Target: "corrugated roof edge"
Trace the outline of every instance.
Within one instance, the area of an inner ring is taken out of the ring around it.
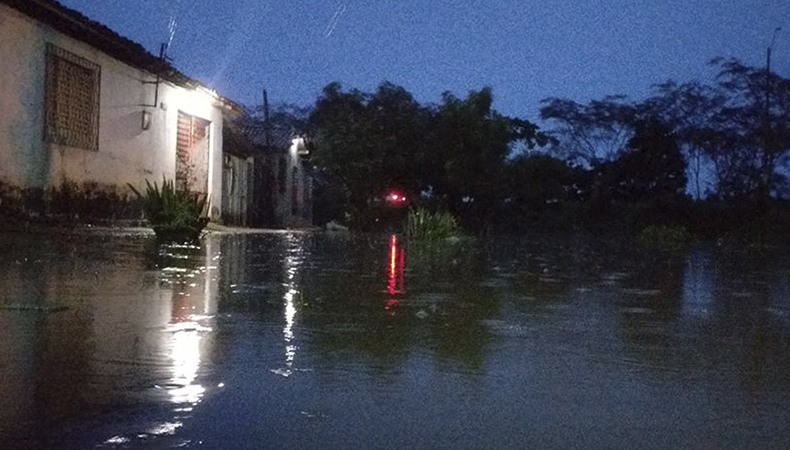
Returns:
[[[120,35],[106,26],[89,18],[77,11],[66,7],[54,0],[0,0],[0,3],[4,3],[26,15],[59,31],[75,39],[83,42],[99,50],[120,61],[159,76],[163,79],[186,88],[202,88],[214,92],[211,88],[204,83],[187,76],[168,63],[150,53],[140,44]],[[229,99],[217,94],[217,99],[230,108],[238,111],[242,110],[242,106]]]

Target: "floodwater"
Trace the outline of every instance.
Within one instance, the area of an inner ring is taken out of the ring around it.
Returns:
[[[524,237],[428,248],[389,236],[311,233],[210,234],[199,247],[156,246],[150,234],[95,232],[57,235],[0,234],[0,447],[4,449],[139,449],[192,448],[219,449],[790,449],[790,253],[788,249],[738,250],[702,244],[677,254],[664,254],[619,241],[598,241],[578,236]]]

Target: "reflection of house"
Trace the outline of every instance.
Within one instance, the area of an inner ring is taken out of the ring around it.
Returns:
[[[232,191],[230,183],[226,183],[226,192],[236,192],[226,196],[225,202],[238,204],[239,210],[233,213],[228,212],[230,218],[236,218],[240,220],[225,222],[234,225],[281,228],[296,228],[309,226],[312,222],[312,179],[304,160],[308,155],[305,139],[290,129],[279,129],[275,125],[268,130],[260,123],[239,121],[239,123],[229,123],[226,132],[231,138],[226,148],[228,155],[225,159],[225,177],[240,180],[238,190]],[[235,195],[237,199],[227,200]],[[242,211],[246,206],[247,212]]]
[[[122,196],[127,194],[127,183],[143,187],[144,180],[161,181],[163,177],[176,180],[177,186],[209,195],[211,218],[218,219],[221,213],[223,114],[235,113],[239,108],[198,82],[183,75],[161,58],[156,57],[142,47],[94,21],[51,0],[0,0],[0,58],[3,62],[0,81],[0,182],[19,191],[60,189],[67,185],[73,188],[100,190]]]

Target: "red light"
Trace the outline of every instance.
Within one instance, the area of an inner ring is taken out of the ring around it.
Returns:
[[[400,303],[398,300],[394,299],[391,299],[386,303],[385,310],[389,311],[392,308]]]
[[[405,203],[407,200],[406,196],[399,193],[399,192],[394,191],[389,194],[388,194],[386,198],[389,203]]]

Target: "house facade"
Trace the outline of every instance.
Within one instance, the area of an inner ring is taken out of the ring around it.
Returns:
[[[284,228],[300,228],[312,226],[312,179],[304,159],[308,154],[305,139],[298,136],[291,136],[284,149],[268,154],[266,158],[270,170],[276,171],[276,175],[270,178],[276,185],[271,190],[275,192],[273,204],[273,222]]]
[[[252,147],[253,172],[250,200],[250,211],[249,218],[251,226],[271,228],[306,228],[312,226],[312,202],[313,182],[308,163],[309,153],[305,138],[289,128],[275,125],[268,127],[264,124],[259,123],[243,127],[242,134]]]
[[[177,187],[208,195],[210,219],[220,221],[222,209],[223,119],[239,112],[240,108],[202,84],[181,74],[162,58],[153,56],[142,47],[78,13],[50,0],[0,0],[0,86],[0,182],[7,192],[57,192],[61,190],[102,192],[122,198],[129,194],[128,183],[142,189],[146,180],[160,182],[165,178],[175,180]]]

